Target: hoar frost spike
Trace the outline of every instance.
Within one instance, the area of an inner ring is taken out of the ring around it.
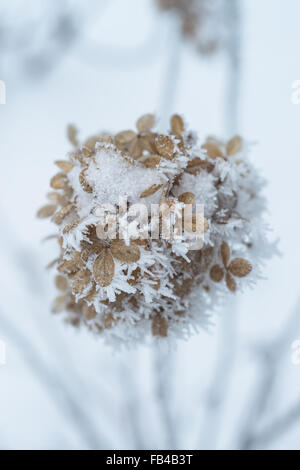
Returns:
[[[80,144],[75,127],[69,126],[68,135],[73,147],[66,160],[55,161],[58,172],[51,180],[47,204],[38,211],[38,218],[50,217],[57,226],[59,256],[51,265],[56,268],[55,283],[59,293],[53,305],[53,313],[64,312],[65,320],[75,326],[82,325],[112,341],[141,342],[149,335],[159,338],[173,337],[184,338],[201,326],[207,327],[216,308],[225,308],[229,297],[260,277],[262,263],[272,254],[273,247],[268,241],[263,216],[265,201],[261,194],[264,183],[248,158],[249,145],[238,135],[226,142],[210,137],[204,140],[188,130],[180,115],[171,116],[169,133],[164,134],[157,132],[155,117],[149,113],[137,120],[136,130],[125,130],[115,135],[100,133]],[[142,212],[143,218],[135,217]]]

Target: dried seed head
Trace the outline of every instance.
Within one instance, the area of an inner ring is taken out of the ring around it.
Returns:
[[[246,258],[256,256],[264,251],[254,249],[258,239],[247,228],[253,217],[257,223],[263,206],[259,195],[260,187],[256,184],[251,165],[243,161],[243,152],[238,157],[243,166],[237,166],[237,160],[229,156],[238,154],[242,147],[242,138],[234,137],[227,144],[209,136],[201,148],[195,134],[185,129],[182,118],[175,114],[171,119],[171,133],[159,134],[153,131],[155,120],[152,115],[142,116],[137,122],[137,132],[126,130],[115,135],[98,134],[89,138],[79,146],[74,129],[70,135],[76,150],[68,155],[69,159],[55,162],[61,172],[52,178],[51,185],[55,190],[48,195],[49,203],[39,211],[38,217],[49,217],[60,226],[57,230],[59,257],[51,265],[57,268],[56,287],[62,293],[52,306],[55,312],[65,311],[65,320],[75,326],[86,325],[90,330],[123,339],[142,338],[152,328],[152,334],[158,338],[188,333],[192,324],[202,323],[223,296],[225,302],[226,288],[235,293],[238,285],[247,282],[245,278],[253,268]],[[131,210],[136,203],[145,205],[149,213],[145,221],[134,220]],[[205,218],[199,214],[185,214],[184,205],[205,204]],[[97,208],[109,203],[111,208],[105,216],[98,217]],[[171,222],[168,238],[163,237],[165,220]],[[117,197],[122,194],[127,196],[127,203],[123,205]],[[157,203],[157,215],[152,213],[153,203]],[[238,257],[239,252],[243,253],[243,258]],[[201,250],[198,241],[204,244]],[[231,250],[236,256],[232,260]]]

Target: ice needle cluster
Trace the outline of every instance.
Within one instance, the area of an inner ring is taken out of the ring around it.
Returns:
[[[226,4],[226,0],[157,0],[159,6],[162,10],[171,11],[178,15],[182,28],[182,32],[185,37],[192,40],[201,54],[207,55],[212,54],[218,50],[222,45],[227,36],[226,31],[226,17],[225,12]]]
[[[60,293],[52,306],[55,313],[63,312],[66,320],[76,326],[83,325],[107,338],[126,342],[143,341],[147,336],[162,337],[186,337],[200,326],[206,327],[211,321],[211,316],[217,307],[225,308],[229,297],[244,286],[251,286],[260,275],[261,264],[272,252],[266,237],[266,227],[263,221],[265,203],[261,193],[264,182],[248,159],[249,146],[239,135],[226,142],[210,137],[202,141],[188,129],[180,115],[172,115],[168,134],[162,134],[155,130],[156,124],[154,116],[148,113],[137,121],[137,131],[126,130],[113,135],[101,133],[79,143],[76,128],[69,126],[69,137],[74,147],[65,160],[56,161],[59,172],[52,178],[48,204],[40,209],[38,214],[40,218],[50,217],[57,226],[57,237],[59,244],[59,256],[51,265],[57,269],[55,282]]]

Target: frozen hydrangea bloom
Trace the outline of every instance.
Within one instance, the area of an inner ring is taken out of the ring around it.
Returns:
[[[160,134],[157,130],[154,115],[144,115],[137,122],[137,131],[127,130],[114,135],[99,134],[79,144],[75,128],[69,126],[69,137],[74,146],[67,159],[55,162],[61,171],[51,179],[52,192],[48,196],[50,202],[37,213],[40,218],[50,217],[57,226],[60,253],[53,265],[57,270],[55,283],[61,293],[54,303],[53,312],[64,312],[66,320],[76,326],[82,325],[110,340],[129,343],[145,340],[147,336],[185,338],[199,326],[207,327],[216,308],[226,305],[227,298],[246,286],[251,286],[261,275],[261,265],[272,253],[272,246],[266,238],[267,228],[263,219],[265,203],[261,193],[265,183],[248,159],[249,145],[238,135],[226,143],[211,137],[202,141],[196,134],[188,131],[180,115],[172,116],[169,134]]]
[[[182,26],[182,31],[184,36],[190,39],[194,42],[200,53],[205,54],[212,54],[220,48],[226,39],[226,17],[225,12],[226,4],[226,0],[157,0],[160,8],[167,11],[172,11],[179,16]]]

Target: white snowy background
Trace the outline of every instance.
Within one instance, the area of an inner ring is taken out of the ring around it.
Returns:
[[[6,105],[0,105],[0,338],[6,345],[6,364],[0,367],[0,449],[300,449],[300,366],[292,363],[292,342],[300,338],[299,266],[300,136],[300,106],[291,104],[292,82],[300,78],[299,0],[227,0],[238,4],[241,16],[241,36],[235,46],[240,48],[240,62],[236,70],[229,67],[227,51],[209,59],[201,57],[190,44],[178,40],[172,15],[159,13],[152,0],[70,0],[45,2],[41,0],[0,0],[0,79],[6,82]],[[231,128],[257,144],[251,156],[269,182],[266,192],[269,203],[269,220],[280,243],[281,257],[275,257],[267,266],[264,279],[254,290],[235,297],[217,319],[214,334],[201,332],[172,351],[142,347],[117,354],[86,332],[74,330],[49,312],[55,292],[51,275],[44,266],[55,257],[55,244],[40,241],[54,231],[50,223],[35,220],[36,211],[44,202],[50,179],[54,172],[53,161],[64,157],[69,148],[65,133],[67,123],[76,123],[83,137],[101,129],[116,131],[132,127],[137,117],[146,112],[156,112],[165,126],[167,116],[174,111],[183,114],[192,128],[204,134],[227,136]],[[234,116],[234,99],[238,104],[236,122]],[[234,92],[233,82],[241,86]]]

